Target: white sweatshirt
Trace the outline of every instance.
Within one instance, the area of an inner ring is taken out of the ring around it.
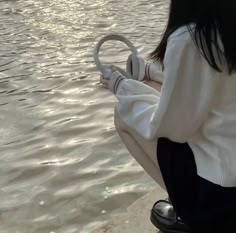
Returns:
[[[111,80],[109,82],[109,89],[115,93],[118,100],[117,107],[118,113],[122,120],[130,127],[147,140],[153,140],[163,137],[169,138],[170,140],[181,143],[188,142],[194,154],[197,166],[198,175],[216,184],[226,187],[236,187],[236,80],[236,74],[229,76],[226,72],[220,73],[211,68],[203,56],[200,55],[188,31],[187,27],[182,27],[175,31],[170,37],[168,41],[164,64],[165,69],[161,78],[157,78],[162,73],[155,64],[151,66],[150,78],[157,81],[163,81],[161,93],[139,81],[126,79],[117,71],[113,73]]]

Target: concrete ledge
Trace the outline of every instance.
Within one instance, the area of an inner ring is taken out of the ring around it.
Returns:
[[[110,222],[99,229],[93,232],[94,233],[156,233],[157,229],[152,225],[149,219],[152,206],[157,200],[162,199],[167,197],[167,195],[165,191],[159,187],[158,188],[139,199],[129,207],[128,207],[127,211],[123,214],[115,215],[113,215]]]

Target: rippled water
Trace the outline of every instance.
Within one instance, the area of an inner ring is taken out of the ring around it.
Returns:
[[[158,42],[160,33],[166,20],[167,4],[165,0],[137,0],[133,1],[121,0],[50,0],[1,0],[0,5],[0,140],[0,233],[72,233],[76,232],[87,233],[106,221],[111,214],[124,211],[129,204],[148,191],[155,185],[128,153],[115,131],[113,123],[113,110],[116,99],[98,84],[99,75],[94,66],[92,55],[94,44],[100,37],[110,32],[121,33],[130,39],[144,56],[153,49]],[[108,45],[102,59],[110,63],[116,61],[116,65],[124,64],[127,56],[126,49],[118,44]]]

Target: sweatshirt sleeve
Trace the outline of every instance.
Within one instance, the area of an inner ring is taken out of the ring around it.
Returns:
[[[115,93],[118,100],[117,107],[118,114],[125,123],[143,137],[148,140],[154,139],[160,137],[166,137],[177,142],[184,142],[188,141],[203,123],[213,104],[219,83],[220,75],[210,67],[204,58],[199,54],[195,45],[190,36],[189,38],[169,39],[164,60],[164,80],[161,93],[154,89],[140,82],[133,80],[128,80],[121,77],[114,77],[111,83],[116,83]]]
[[[160,63],[156,62],[154,63],[147,63],[145,66],[145,76],[147,80],[155,81],[156,82],[163,83],[164,79],[164,74],[162,70],[162,65]]]

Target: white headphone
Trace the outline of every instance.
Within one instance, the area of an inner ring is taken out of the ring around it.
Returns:
[[[117,34],[111,34],[104,37],[99,41],[94,50],[94,59],[96,66],[101,73],[103,74],[106,79],[110,79],[112,74],[112,72],[108,67],[104,67],[101,63],[98,56],[99,56],[100,49],[103,44],[108,41],[113,40],[117,40],[122,42],[126,44],[129,48],[131,52],[131,53],[128,58],[126,65],[126,71],[125,71],[118,67],[118,71],[123,75],[128,78],[131,78],[137,80],[142,80],[145,74],[145,64],[144,59],[139,56],[137,50],[134,46],[129,40],[122,36]]]

